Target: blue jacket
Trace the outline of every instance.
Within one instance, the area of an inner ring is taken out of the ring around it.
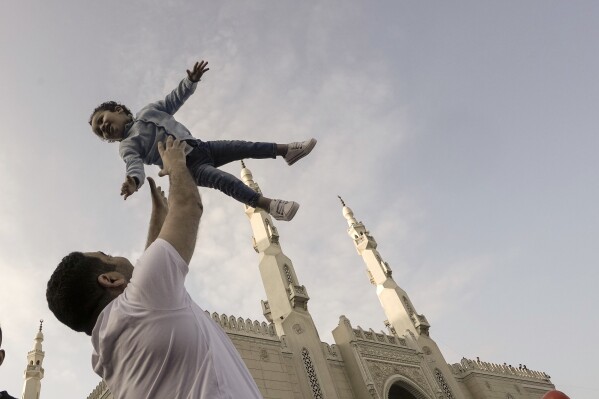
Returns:
[[[158,149],[157,144],[166,140],[167,134],[182,140],[195,139],[184,125],[176,121],[173,115],[194,92],[197,84],[186,77],[180,83],[176,89],[166,96],[164,100],[158,101],[145,106],[138,112],[133,121],[126,125],[123,139],[120,143],[119,150],[120,155],[126,164],[126,175],[137,178],[140,188],[145,179],[144,164],[162,166],[162,161]],[[187,154],[192,148],[187,146]]]

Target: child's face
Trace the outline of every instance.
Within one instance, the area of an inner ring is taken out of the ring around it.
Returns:
[[[114,111],[105,110],[97,112],[93,115],[91,124],[93,132],[97,135],[107,140],[116,141],[121,141],[124,136],[125,125],[131,121],[131,116],[124,111],[121,107],[117,106]]]

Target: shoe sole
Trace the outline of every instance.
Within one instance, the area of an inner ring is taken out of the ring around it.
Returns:
[[[295,157],[290,159],[286,159],[286,161],[290,167],[291,166],[299,160],[306,156],[310,153],[317,143],[316,139],[312,138],[308,144],[305,150],[305,151],[298,153]]]
[[[281,217],[280,218],[273,215],[271,216],[275,217],[276,220],[285,221],[289,221],[293,219],[298,210],[300,206],[299,203],[294,203],[291,208],[287,214],[288,215],[284,215]]]

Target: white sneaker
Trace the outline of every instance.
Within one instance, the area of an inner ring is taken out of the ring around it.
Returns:
[[[275,199],[271,201],[270,206],[268,213],[278,220],[289,221],[294,217],[296,213],[299,208],[299,204],[293,201],[287,201]]]
[[[312,137],[311,139],[303,142],[294,142],[288,144],[288,149],[287,153],[284,157],[285,161],[290,165],[294,164],[296,162],[310,153],[315,146],[318,141]]]

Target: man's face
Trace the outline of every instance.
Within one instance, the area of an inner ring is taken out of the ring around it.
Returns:
[[[84,253],[84,256],[98,259],[102,261],[103,263],[115,266],[115,271],[123,275],[128,283],[131,279],[134,268],[128,259],[123,257],[115,257],[108,255],[100,251],[96,252],[90,252]]]
[[[92,118],[91,124],[93,132],[97,135],[104,138],[105,140],[116,141],[120,141],[124,138],[125,125],[132,120],[131,116],[125,112],[123,108],[119,106],[117,106],[114,111],[105,110],[96,112]]]

